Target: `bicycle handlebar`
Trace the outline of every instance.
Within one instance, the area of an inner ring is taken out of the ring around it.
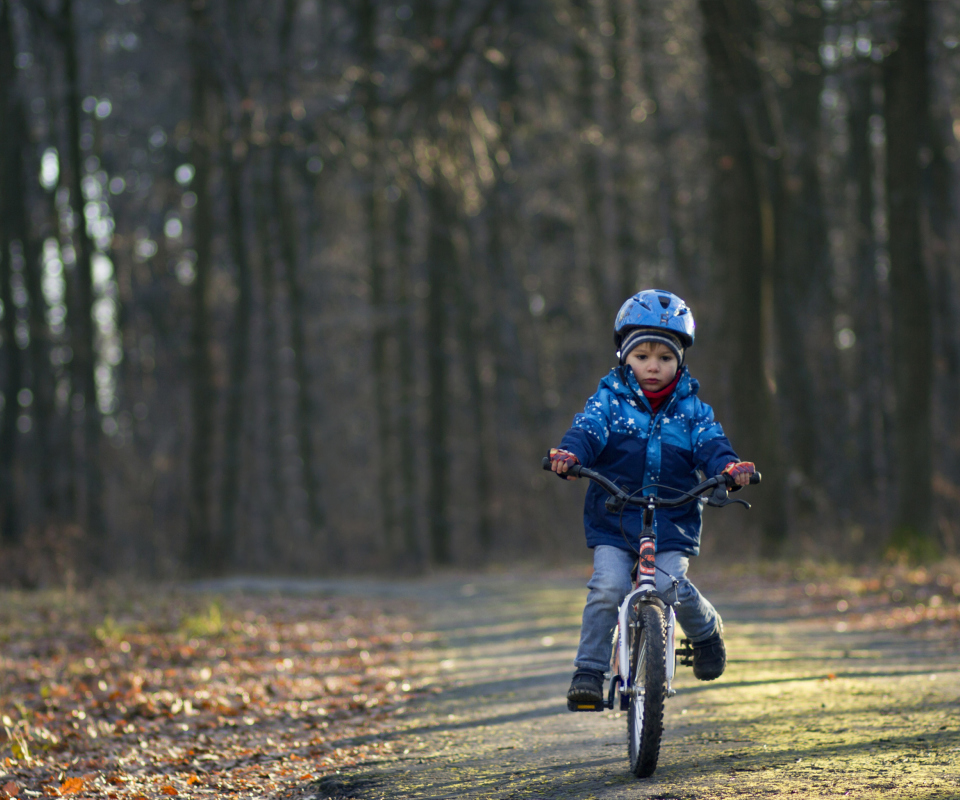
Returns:
[[[749,507],[748,503],[738,499],[729,501],[726,497],[726,489],[737,485],[732,476],[725,474],[721,474],[708,479],[689,490],[674,489],[683,493],[681,497],[670,499],[661,498],[654,495],[636,496],[628,492],[601,474],[576,463],[565,473],[557,477],[585,477],[597,483],[611,495],[606,504],[609,511],[617,511],[626,504],[645,507],[665,508],[676,507],[692,502],[711,489],[717,489],[722,498],[716,495],[708,501],[708,505],[721,506],[735,502]],[[750,477],[750,484],[760,484],[762,475],[755,471]],[[542,466],[545,471],[552,471],[550,457],[543,457]]]

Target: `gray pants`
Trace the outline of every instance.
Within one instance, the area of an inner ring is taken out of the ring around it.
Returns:
[[[636,561],[636,554],[613,546],[599,545],[594,548],[594,572],[588,584],[588,595],[583,614],[580,642],[574,665],[578,668],[588,668],[606,672],[609,667],[612,633],[616,624],[619,605],[632,588],[633,573],[632,568]],[[675,607],[678,622],[685,636],[694,642],[705,640],[716,631],[720,618],[716,610],[686,577],[689,557],[678,551],[656,552],[656,579],[658,592],[666,592],[671,589],[673,577],[680,582],[677,588],[679,605]]]

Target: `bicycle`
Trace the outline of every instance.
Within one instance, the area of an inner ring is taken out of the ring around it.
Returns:
[[[648,486],[634,492],[628,492],[600,474],[580,465],[574,465],[563,477],[583,477],[595,481],[610,494],[604,504],[608,511],[620,514],[621,533],[623,530],[622,513],[628,504],[643,508],[643,526],[639,539],[638,558],[634,588],[624,599],[619,608],[617,624],[614,631],[611,664],[612,679],[604,707],[612,710],[619,694],[619,709],[628,713],[628,751],[631,771],[638,779],[653,775],[657,765],[663,729],[664,700],[677,694],[672,685],[676,670],[677,656],[683,666],[692,666],[693,649],[689,641],[683,638],[679,651],[676,646],[676,614],[678,580],[674,580],[671,592],[661,593],[656,590],[655,535],[652,527],[655,509],[675,507],[699,500],[709,491],[714,491],[706,503],[714,508],[739,503],[750,509],[750,504],[741,499],[728,497],[727,489],[736,485],[730,475],[720,475],[707,479],[688,491],[667,488],[680,494],[677,498],[661,498],[654,494],[637,496]],[[759,484],[762,476],[758,472],[751,475],[750,484]],[[543,468],[550,471],[550,458],[544,457]]]

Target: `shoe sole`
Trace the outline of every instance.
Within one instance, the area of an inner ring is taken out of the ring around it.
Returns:
[[[701,681],[711,681],[716,680],[724,674],[722,673],[706,677],[704,677],[695,675],[696,678]]]
[[[578,712],[584,711],[588,712],[593,711],[603,711],[605,707],[602,697],[599,701],[595,697],[585,696],[567,697],[567,707],[569,711]]]

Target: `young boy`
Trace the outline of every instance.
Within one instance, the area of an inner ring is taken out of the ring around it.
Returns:
[[[557,448],[550,451],[552,470],[562,475],[579,462],[633,491],[653,483],[684,491],[699,483],[698,470],[709,476],[723,472],[733,476],[738,486],[745,486],[755,469],[751,462],[740,462],[710,408],[697,397],[699,385],[684,365],[685,350],[694,344],[693,313],[679,297],[667,291],[645,290],[627,300],[618,312],[614,330],[620,364],[606,375]],[[592,482],[586,494],[584,517],[587,545],[594,550],[594,569],[585,606],[575,672],[567,695],[568,709],[602,708],[604,675],[609,665],[611,639],[619,605],[630,590],[642,526],[642,509],[628,506],[623,515],[623,536],[618,515],[605,511],[605,492]],[[657,589],[664,592],[672,586],[671,575],[679,581],[677,619],[684,633],[694,645],[694,675],[701,680],[716,680],[726,668],[720,615],[686,577],[689,558],[699,553],[701,525],[701,503],[692,503],[677,508],[656,510],[653,525],[657,540]]]

